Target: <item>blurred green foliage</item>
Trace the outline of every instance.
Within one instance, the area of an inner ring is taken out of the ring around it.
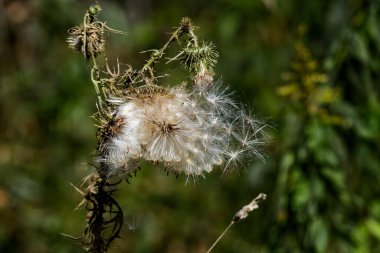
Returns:
[[[183,16],[189,16],[199,28],[200,36],[216,44],[220,54],[216,72],[257,115],[273,125],[272,141],[268,147],[266,163],[258,161],[244,170],[221,176],[218,171],[187,185],[183,176],[176,179],[147,164],[129,184],[122,184],[117,195],[125,211],[126,222],[121,239],[114,244],[110,252],[205,252],[228,223],[235,212],[260,192],[268,193],[268,199],[249,218],[233,227],[216,248],[214,252],[380,252],[380,170],[380,2],[367,0],[305,1],[290,0],[234,1],[219,0],[207,1],[140,0],[121,1],[99,1],[103,8],[101,18],[113,27],[128,32],[127,36],[110,35],[107,51],[109,60],[115,62],[117,55],[121,62],[141,66],[146,56],[138,52],[161,46],[167,40],[167,35]],[[81,179],[89,173],[90,167],[85,165],[95,144],[95,128],[90,116],[95,110],[95,98],[86,62],[69,50],[66,44],[67,29],[80,21],[84,12],[93,1],[55,0],[3,0],[0,11],[0,252],[82,252],[81,245],[58,234],[82,234],[85,216],[84,210],[74,211],[81,198],[69,183],[80,185]],[[171,65],[159,67],[175,77],[178,69]],[[319,77],[311,86],[306,85],[308,79]],[[307,28],[302,37],[298,36],[299,27]],[[315,62],[313,69],[306,68],[309,62]],[[302,57],[302,51],[307,52],[307,57]]]

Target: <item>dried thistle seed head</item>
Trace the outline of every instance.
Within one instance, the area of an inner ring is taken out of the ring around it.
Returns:
[[[85,25],[85,27],[81,26],[76,26],[68,30],[69,36],[67,40],[70,48],[77,52],[82,54],[88,60],[92,55],[95,57],[104,51],[105,47],[104,24],[100,22],[96,22]]]
[[[130,87],[124,92],[124,96],[129,99],[135,99],[142,100],[151,99],[156,96],[169,94],[169,90],[164,87],[160,86],[152,85],[143,85],[145,86],[135,87]]]
[[[105,142],[104,156],[98,159],[107,164],[110,169],[109,174],[114,174],[121,169],[128,173],[135,171],[138,163],[141,159],[163,165],[169,171],[194,176],[201,175],[212,170],[216,167],[220,167],[225,171],[235,168],[251,158],[260,156],[256,146],[263,132],[263,128],[259,128],[254,124],[249,124],[244,120],[248,117],[244,111],[238,108],[237,104],[232,100],[230,91],[219,82],[215,82],[209,89],[197,89],[193,86],[190,90],[181,85],[170,88],[157,88],[149,86],[129,88],[130,92],[122,104],[118,103],[113,114],[115,119],[123,119],[121,124],[110,124],[115,131],[110,134],[102,136],[109,137]]]
[[[69,36],[67,39],[68,46],[73,50],[80,53],[82,49],[83,43],[83,34],[84,32],[82,27],[76,26],[74,27],[73,27],[68,30]]]
[[[87,59],[92,55],[96,56],[103,52],[105,48],[105,41],[103,25],[102,23],[91,24],[87,29],[87,39],[86,50],[84,53],[82,50],[82,53],[87,56],[86,57]]]
[[[111,120],[107,126],[107,138],[111,138],[119,133],[120,133],[121,129],[125,123],[125,119],[122,117],[116,117]]]

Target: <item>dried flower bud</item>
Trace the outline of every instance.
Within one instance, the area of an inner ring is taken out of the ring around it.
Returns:
[[[96,22],[85,25],[85,29],[83,26],[76,26],[68,30],[69,36],[67,40],[69,47],[75,51],[81,53],[88,60],[92,55],[95,57],[104,51],[105,47],[104,28],[104,24],[100,22]]]
[[[184,33],[188,33],[192,28],[193,30],[193,26],[190,18],[186,17],[182,18],[182,19],[180,23],[181,29]]]
[[[83,44],[83,32],[84,34],[83,28],[79,27],[80,26],[77,26],[73,27],[68,30],[69,36],[67,39],[68,45],[69,43],[69,48],[70,48],[75,51],[80,52],[81,52]]]
[[[215,75],[209,71],[205,70],[205,71],[200,72],[195,75],[194,78],[193,77],[195,87],[199,90],[208,90],[212,86],[214,78],[213,76]]]

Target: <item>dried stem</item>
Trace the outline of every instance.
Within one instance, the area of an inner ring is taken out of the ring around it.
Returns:
[[[123,223],[123,216],[122,209],[112,195],[115,190],[112,185],[105,180],[99,177],[93,184],[95,191],[88,190],[89,194],[85,197],[87,201],[86,208],[88,212],[88,223],[84,232],[84,235],[82,239],[83,243],[87,248],[87,251],[97,253],[106,253],[111,242],[118,237]],[[107,236],[106,234],[106,230],[112,230]]]
[[[234,221],[232,221],[220,235],[213,244],[208,250],[207,253],[210,253],[212,250],[222,238],[231,227],[234,223]]]
[[[210,253],[212,250],[227,232],[232,226],[233,225],[237,222],[248,217],[249,212],[259,208],[259,202],[266,199],[266,194],[262,193],[260,193],[257,197],[253,199],[250,203],[242,207],[233,217],[230,224],[226,227],[226,228],[220,235],[208,250],[207,253]]]

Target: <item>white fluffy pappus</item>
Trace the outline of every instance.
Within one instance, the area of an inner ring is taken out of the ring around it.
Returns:
[[[121,169],[128,173],[135,171],[138,167],[138,161],[142,159],[152,162],[161,164],[167,169],[176,173],[182,173],[193,176],[202,175],[206,172],[210,172],[216,167],[220,167],[224,171],[239,166],[244,158],[244,162],[255,157],[262,158],[259,149],[263,142],[265,125],[253,119],[244,112],[232,98],[228,88],[222,86],[221,82],[216,82],[210,90],[187,90],[182,86],[171,88],[158,92],[149,93],[149,96],[136,96],[129,99],[117,107],[113,117],[123,122],[118,132],[107,142],[105,156],[101,158],[110,167],[110,174],[113,174]]]

